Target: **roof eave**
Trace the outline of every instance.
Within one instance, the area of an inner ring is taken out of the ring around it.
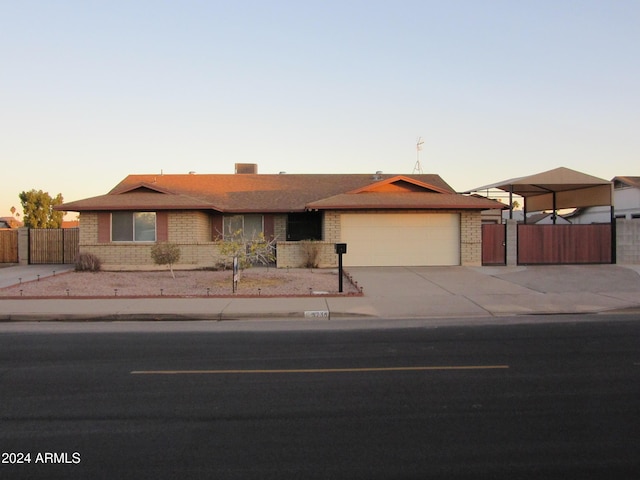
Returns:
[[[367,205],[331,205],[325,206],[309,205],[306,210],[391,210],[472,210],[476,210],[480,211],[500,208],[500,205],[457,205],[453,204],[449,205],[445,204],[441,205],[420,205],[382,205],[371,204]],[[507,208],[503,204],[502,209]]]
[[[125,207],[118,205],[109,205],[95,206],[77,207],[61,205],[54,207],[54,210],[59,211],[85,212],[98,211],[154,211],[187,210],[211,210],[222,213],[221,209],[207,205],[176,206],[158,205],[144,205]]]

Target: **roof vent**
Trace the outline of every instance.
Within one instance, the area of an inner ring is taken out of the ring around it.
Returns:
[[[379,170],[380,171],[376,171],[376,173],[372,176],[373,180],[381,180],[382,178],[381,176],[383,172]]]
[[[189,173],[188,171],[189,175],[193,175],[197,172],[193,171],[189,171]]]
[[[286,173],[286,171],[280,171],[279,174],[281,175],[285,175]]]
[[[253,163],[236,163],[235,166],[235,174],[257,174],[258,172],[258,165]]]

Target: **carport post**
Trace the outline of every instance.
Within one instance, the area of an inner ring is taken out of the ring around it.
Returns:
[[[510,185],[509,186],[509,219],[513,219],[513,184],[512,184]]]
[[[610,207],[611,236],[611,264],[617,264],[617,221],[615,217],[615,208],[613,204]]]

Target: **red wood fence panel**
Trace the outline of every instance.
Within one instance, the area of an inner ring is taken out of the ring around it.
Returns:
[[[611,224],[595,224],[593,225],[518,225],[518,264],[560,264],[611,263],[612,243]]]
[[[506,265],[506,225],[502,224],[484,224],[482,227],[482,265]]]
[[[12,229],[2,229],[0,232],[0,263],[18,263],[18,230]]]

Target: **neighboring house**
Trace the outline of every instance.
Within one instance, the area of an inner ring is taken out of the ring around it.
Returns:
[[[154,265],[149,251],[155,242],[169,241],[179,244],[181,249],[180,268],[212,267],[220,263],[218,241],[235,235],[240,230],[249,241],[259,234],[276,241],[278,267],[300,267],[306,262],[300,240],[315,240],[320,249],[319,266],[336,266],[335,243],[347,243],[348,249],[343,261],[346,266],[415,265],[481,265],[481,210],[499,207],[496,201],[457,194],[439,175],[341,174],[242,174],[129,175],[105,195],[66,203],[55,208],[60,210],[80,212],[80,251],[97,254],[106,269],[148,268]]]
[[[4,229],[17,228],[18,228],[22,227],[22,223],[17,220],[13,217],[0,217],[0,228]]]
[[[547,212],[542,212],[540,213],[532,214],[527,216],[527,224],[536,225],[550,225],[554,223],[553,213]],[[565,217],[556,213],[555,224],[561,225],[572,224]]]
[[[613,194],[614,214],[616,219],[640,219],[640,177],[636,176],[617,176],[612,179],[614,189]],[[609,207],[589,207],[587,208],[579,208],[568,217],[572,224],[610,223],[611,215]]]
[[[63,220],[61,227],[62,228],[66,229],[77,228],[79,227],[79,220]]]

